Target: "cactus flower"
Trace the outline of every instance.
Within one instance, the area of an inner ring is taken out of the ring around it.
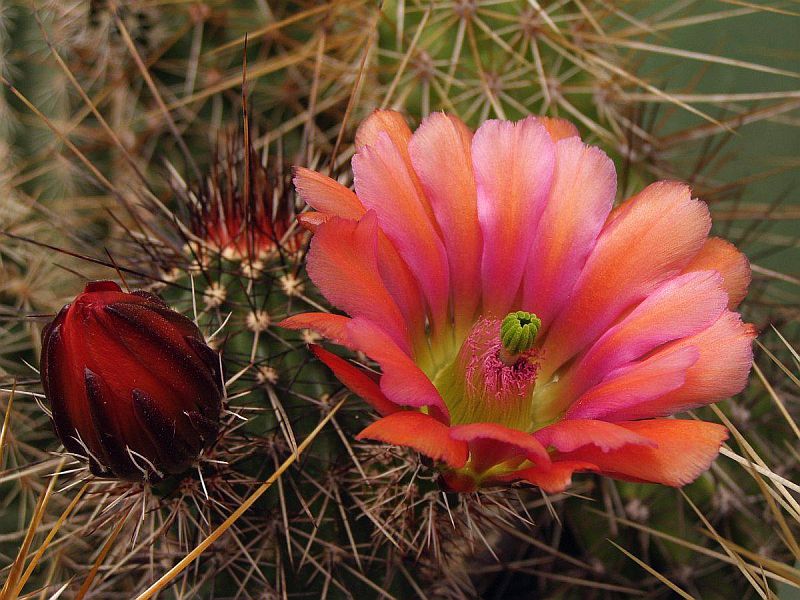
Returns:
[[[216,439],[223,391],[218,355],[207,346],[201,333],[192,321],[172,310],[158,298],[146,292],[125,293],[113,281],[92,282],[44,328],[42,341],[41,376],[57,435],[69,452],[87,459],[94,474],[136,481],[156,480],[168,473],[181,473]]]
[[[487,121],[473,134],[459,119],[439,113],[427,117],[413,135],[398,112],[377,111],[360,126],[352,163],[355,192],[313,171],[298,169],[295,182],[299,194],[312,209],[300,221],[314,233],[308,257],[308,274],[328,300],[345,314],[309,313],[290,316],[282,325],[293,329],[309,328],[336,343],[364,353],[381,368],[379,378],[320,347],[312,348],[344,384],[374,407],[381,416],[357,437],[413,448],[435,461],[448,487],[461,492],[520,480],[550,492],[564,491],[577,471],[597,472],[620,479],[682,486],[709,468],[728,432],[719,424],[666,417],[728,397],[742,390],[751,366],[754,329],[735,312],[751,280],[748,260],[728,242],[708,236],[711,223],[708,209],[682,182],[656,182],[613,209],[617,185],[614,164],[603,152],[582,142],[575,128],[564,120],[530,117],[518,122]]]

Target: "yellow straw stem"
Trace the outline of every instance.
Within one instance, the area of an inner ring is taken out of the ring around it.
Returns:
[[[308,447],[341,407],[346,399],[342,398],[328,413],[298,447],[296,452],[289,456],[268,480],[263,483],[219,526],[179,562],[136,598],[136,600],[147,600],[163,589],[178,575],[197,558],[238,520],[281,476],[299,457]]]

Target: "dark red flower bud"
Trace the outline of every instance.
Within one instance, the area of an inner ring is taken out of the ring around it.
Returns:
[[[141,290],[126,294],[113,281],[88,282],[83,293],[61,310],[55,319],[43,331],[41,374],[44,390],[52,411],[55,431],[69,452],[88,458],[93,473],[130,480],[159,479],[164,473],[182,473],[215,439],[218,431],[223,387],[218,355],[207,346],[201,333],[192,321],[172,310],[157,297]]]

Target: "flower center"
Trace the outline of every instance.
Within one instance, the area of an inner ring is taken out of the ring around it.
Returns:
[[[541,326],[541,320],[532,313],[521,311],[511,313],[504,318],[500,327],[500,340],[502,347],[498,357],[509,366],[517,363],[524,353],[529,352],[533,347],[538,332]]]
[[[452,425],[480,422],[491,422],[522,430],[530,430],[532,423],[532,398],[538,370],[538,354],[533,344],[541,322],[534,314],[519,311],[510,314],[503,320],[481,318],[473,327],[453,361],[436,376],[434,382],[450,411]]]

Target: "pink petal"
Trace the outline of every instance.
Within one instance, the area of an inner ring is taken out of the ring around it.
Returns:
[[[547,334],[542,375],[549,375],[606,330],[627,308],[643,300],[662,283],[680,273],[702,246],[710,226],[710,218],[705,204],[691,198],[689,187],[673,182],[660,182],[651,185],[612,213],[587,261],[570,300]]]
[[[708,468],[717,455],[722,442],[727,438],[727,430],[721,425],[706,422],[670,419],[651,419],[617,424],[632,432],[655,442],[657,447],[631,445],[605,452],[589,447],[560,455],[561,459],[585,461],[596,464],[604,475],[634,481],[659,483],[672,486],[681,486],[690,483]]]
[[[380,388],[387,398],[399,405],[420,408],[427,406],[436,417],[449,423],[449,413],[438,391],[427,377],[411,359],[381,328],[372,321],[361,318],[355,318],[347,325],[347,335],[354,348],[361,350],[380,365],[382,372]]]
[[[483,236],[484,247],[481,267],[483,286],[483,314],[502,318],[510,310],[517,296],[532,240],[531,232],[535,230],[545,206],[552,179],[555,160],[554,145],[546,129],[533,117],[515,123],[507,121],[487,121],[477,131],[472,142],[472,157],[477,187],[478,216]]]
[[[347,219],[356,220],[360,219],[366,212],[360,201],[352,191],[332,179],[314,171],[301,167],[295,167],[293,182],[300,198],[314,209],[328,216],[336,216]]]
[[[598,471],[598,467],[592,463],[582,461],[560,460],[551,463],[550,467],[534,467],[518,471],[498,478],[507,481],[523,480],[537,486],[546,493],[553,494],[565,491],[571,483],[573,473],[577,471]]]
[[[449,276],[446,252],[443,243],[426,211],[427,201],[418,193],[415,181],[416,176],[411,172],[399,150],[394,146],[385,132],[371,145],[364,148],[354,157],[352,162],[357,193],[365,207],[375,211],[381,228],[390,240],[413,274],[426,299],[434,320],[434,327],[442,328],[447,319],[449,292]]]
[[[714,271],[701,271],[678,276],[666,282],[634,309],[619,323],[606,332],[567,373],[557,385],[566,397],[574,399],[601,380],[610,372],[650,352],[665,343],[700,332],[715,322],[726,306],[728,299],[723,289],[721,276]]]
[[[421,294],[417,283],[408,266],[383,231],[379,230],[377,251],[378,269],[381,279],[403,315],[412,338],[415,355],[421,355],[430,352],[425,330],[426,324],[426,314],[425,301]]]
[[[366,372],[347,361],[327,351],[320,346],[312,344],[310,348],[315,355],[333,371],[334,375],[349,389],[368,403],[383,416],[394,413],[400,410],[399,406],[388,400],[380,389],[378,384],[368,376]]]
[[[427,415],[414,411],[400,411],[385,417],[370,425],[355,437],[360,440],[370,439],[401,446],[410,447],[435,460],[444,462],[453,468],[459,468],[465,465],[468,455],[467,443],[450,438],[448,426]]]
[[[562,453],[567,453],[589,446],[593,447],[593,451],[598,449],[603,453],[630,445],[653,446],[653,442],[645,437],[618,425],[597,420],[585,419],[565,419],[554,424],[535,431],[533,435],[547,448],[552,447]]]
[[[728,308],[732,310],[738,306],[747,294],[747,290],[751,280],[751,271],[749,262],[746,256],[737,250],[735,246],[728,241],[715,237],[710,237],[699,252],[685,268],[685,272],[704,270],[716,270],[721,274],[724,280],[724,287],[729,297]]]
[[[538,465],[548,465],[550,461],[549,454],[539,441],[535,438],[531,434],[492,423],[474,423],[451,427],[451,438],[469,443],[470,450],[470,465],[473,470],[479,473],[504,462],[516,459],[520,462],[526,459]]]
[[[611,209],[616,189],[616,175],[613,162],[597,148],[586,146],[576,137],[568,137],[555,145],[556,158],[553,184],[533,242],[523,283],[523,303],[521,308],[534,312],[542,321],[545,329],[551,324],[554,317],[567,300],[603,225]]]
[[[684,386],[657,399],[628,407],[622,407],[609,416],[616,420],[644,418],[674,414],[732,396],[741,391],[746,385],[753,358],[752,341],[757,334],[753,325],[742,323],[739,314],[726,311],[712,326],[697,334],[674,343],[672,350],[687,347],[695,347],[699,352],[699,358],[687,371]]]
[[[616,414],[623,414],[632,407],[651,401],[677,389],[685,384],[687,370],[699,359],[699,350],[693,346],[675,346],[661,351],[643,361],[632,363],[609,374],[607,378],[581,396],[566,412],[566,419],[602,419],[607,421],[628,420],[617,418]]]
[[[338,344],[348,347],[352,347],[347,337],[347,332],[346,328],[351,319],[345,316],[318,312],[313,312],[309,313],[304,313],[291,316],[278,323],[277,326],[292,330],[298,330],[309,329],[330,340]]]
[[[381,324],[383,328],[404,351],[411,353],[408,331],[402,315],[380,278],[377,261],[377,225],[374,213],[368,213],[358,223],[333,217],[319,227],[312,240],[307,261],[308,274],[326,298],[334,305],[354,317],[365,317]]]
[[[413,135],[409,147],[411,160],[439,225],[447,252],[456,325],[457,330],[466,333],[474,320],[475,312],[480,301],[480,260],[482,248],[481,232],[478,224],[476,185],[472,170],[471,151],[471,133],[458,118],[435,113],[425,119]]]

